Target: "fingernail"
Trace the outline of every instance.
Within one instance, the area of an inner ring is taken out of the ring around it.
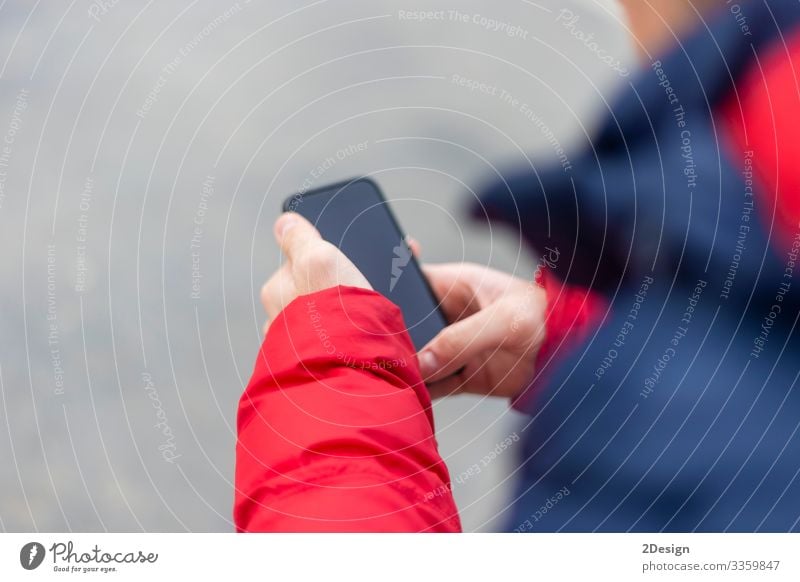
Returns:
[[[436,356],[430,350],[425,350],[419,353],[419,362],[422,376],[426,377],[430,376],[437,371],[438,365]]]

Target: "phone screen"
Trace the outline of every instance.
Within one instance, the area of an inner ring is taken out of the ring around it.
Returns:
[[[382,294],[401,309],[408,331],[418,351],[448,324],[436,299],[384,197],[375,183],[368,179],[359,179],[296,195],[286,200],[283,209],[297,212],[314,224],[323,238],[338,247],[366,277],[375,291]]]

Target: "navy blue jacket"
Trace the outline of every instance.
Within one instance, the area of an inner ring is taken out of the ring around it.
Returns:
[[[646,69],[623,90],[591,149],[571,161],[571,169],[511,172],[486,191],[481,212],[517,227],[534,248],[559,247],[560,255],[555,274],[568,283],[583,285],[605,296],[610,306],[600,326],[547,370],[547,385],[529,405],[530,420],[525,427],[520,487],[507,522],[509,530],[525,531],[800,531],[800,333],[796,329],[800,307],[800,268],[796,248],[776,245],[770,228],[772,208],[745,181],[748,159],[733,159],[721,133],[716,113],[760,55],[800,26],[800,4],[795,0],[742,3],[752,34],[746,37],[727,8],[708,26],[703,25],[678,48]]]

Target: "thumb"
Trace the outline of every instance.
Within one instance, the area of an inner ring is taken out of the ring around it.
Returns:
[[[283,253],[285,254],[289,261],[293,261],[308,245],[313,244],[321,240],[321,236],[319,232],[310,222],[300,215],[294,212],[286,212],[279,217],[275,223],[274,228],[274,235]]]
[[[446,378],[454,374],[476,358],[481,352],[499,349],[511,333],[505,319],[497,316],[497,304],[493,304],[482,310],[445,328],[420,351],[419,360],[422,375],[426,382],[435,382]]]

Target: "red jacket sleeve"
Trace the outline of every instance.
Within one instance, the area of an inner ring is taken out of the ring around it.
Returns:
[[[234,520],[238,531],[318,532],[331,531],[455,532],[461,529],[446,467],[437,450],[429,395],[421,379],[414,350],[398,308],[376,292],[350,287],[337,287],[295,299],[272,323],[262,347],[252,377],[239,403]]]

